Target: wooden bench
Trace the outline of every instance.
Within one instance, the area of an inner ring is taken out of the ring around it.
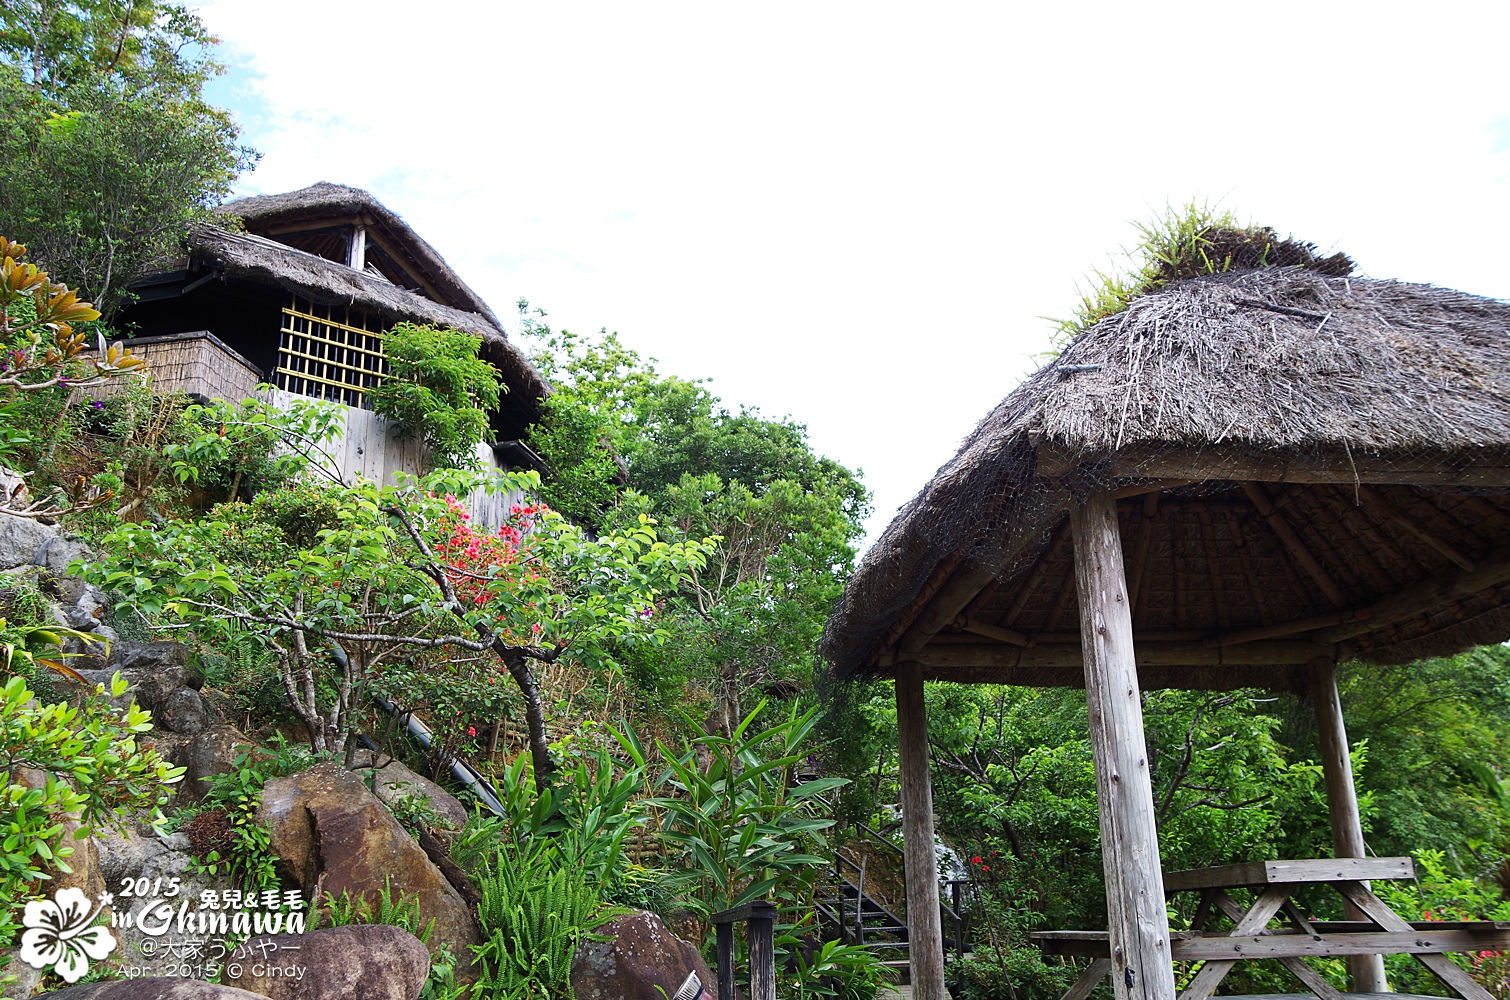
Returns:
[[[1411,954],[1463,1000],[1493,1000],[1490,994],[1443,953],[1510,949],[1510,921],[1405,921],[1371,891],[1369,880],[1414,878],[1413,864],[1409,858],[1336,859],[1258,862],[1171,873],[1164,880],[1167,894],[1196,890],[1201,895],[1190,931],[1171,932],[1170,951],[1172,960],[1203,963],[1178,1000],[1207,1000],[1238,960],[1277,959],[1320,1000],[1345,1000],[1345,996],[1305,962],[1304,958],[1383,954]],[[1109,934],[1104,931],[1046,931],[1031,935],[1045,954],[1091,958],[1090,966],[1065,995],[1064,1000],[1082,1000],[1111,969]],[[1365,920],[1313,921],[1290,898],[1299,888],[1319,884],[1332,886]],[[1213,932],[1204,929],[1217,911],[1234,923],[1229,931]],[[1230,894],[1235,888],[1253,888],[1256,898],[1245,907]],[[1269,926],[1276,918],[1285,922],[1280,926]]]

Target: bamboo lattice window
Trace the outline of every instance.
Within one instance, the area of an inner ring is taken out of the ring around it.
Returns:
[[[320,307],[294,298],[290,306],[283,308],[280,348],[274,382],[279,389],[360,408],[370,409],[366,394],[387,377],[388,370],[380,332],[363,312],[345,307]]]

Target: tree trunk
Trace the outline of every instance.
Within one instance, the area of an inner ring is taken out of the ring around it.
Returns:
[[[528,658],[514,650],[498,651],[524,698],[528,740],[537,792],[542,792],[550,787],[555,767],[551,759],[545,725],[544,711],[538,686],[528,663]]]

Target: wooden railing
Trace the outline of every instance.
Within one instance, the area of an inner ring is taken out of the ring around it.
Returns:
[[[745,922],[749,956],[749,1000],[775,1000],[774,924],[776,915],[776,905],[769,901],[757,900],[714,914],[711,919],[716,929],[718,997],[734,998],[733,925],[741,921]]]

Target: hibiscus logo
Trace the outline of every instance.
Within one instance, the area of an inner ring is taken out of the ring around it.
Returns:
[[[105,926],[92,926],[101,908],[108,900],[102,899],[100,905],[91,910],[91,901],[81,889],[72,887],[58,890],[55,899],[27,902],[22,922],[24,928],[19,953],[21,960],[34,969],[50,967],[68,983],[75,983],[89,970],[88,959],[103,960],[117,947],[117,941]]]

